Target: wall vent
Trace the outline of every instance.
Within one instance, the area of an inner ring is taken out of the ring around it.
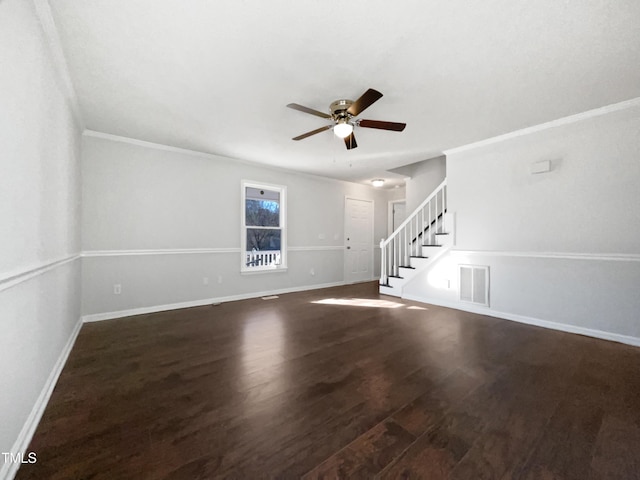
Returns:
[[[489,266],[463,265],[459,265],[459,290],[460,300],[484,306],[489,306]]]

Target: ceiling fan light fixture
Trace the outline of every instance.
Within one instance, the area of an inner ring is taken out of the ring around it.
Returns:
[[[335,135],[341,138],[345,138],[349,136],[353,131],[353,125],[349,123],[345,120],[341,120],[335,125],[333,129]]]
[[[371,120],[357,118],[360,114],[383,96],[379,91],[370,88],[355,101],[347,99],[340,99],[333,102],[329,105],[330,114],[294,103],[287,104],[288,108],[323,118],[334,122],[292,138],[295,142],[331,129],[337,137],[343,139],[346,149],[351,150],[358,147],[354,133],[355,126],[367,128],[400,132],[406,127],[405,123]]]
[[[371,181],[372,186],[375,187],[381,187],[384,185],[385,181],[384,179],[375,179]]]

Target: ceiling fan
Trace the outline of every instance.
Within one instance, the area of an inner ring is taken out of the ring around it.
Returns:
[[[287,107],[296,110],[332,120],[333,123],[303,134],[293,138],[293,140],[297,141],[327,130],[333,129],[335,135],[344,139],[345,145],[348,150],[358,147],[353,132],[355,126],[394,131],[403,131],[406,126],[406,123],[400,123],[374,120],[356,119],[358,115],[382,97],[382,93],[370,88],[359,98],[355,101],[345,99],[337,100],[331,103],[329,107],[331,113],[329,114],[312,109],[295,103],[288,104]]]

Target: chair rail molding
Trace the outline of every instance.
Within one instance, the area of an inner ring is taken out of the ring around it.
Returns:
[[[454,255],[482,256],[499,257],[512,257],[535,258],[582,260],[609,261],[634,262],[640,262],[640,254],[604,253],[585,253],[563,252],[535,252],[513,251],[465,250],[451,249],[450,253]]]
[[[7,273],[0,277],[0,291],[8,289],[33,278],[43,274],[49,271],[79,259],[82,255],[78,253],[48,261],[26,268]]]

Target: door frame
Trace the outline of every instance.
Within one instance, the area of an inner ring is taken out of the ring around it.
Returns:
[[[389,201],[388,204],[388,210],[387,235],[387,239],[393,232],[393,210],[394,204],[399,203],[405,203],[405,214],[406,212],[406,199],[402,198],[404,199],[398,199]]]
[[[344,227],[343,242],[344,240],[343,273],[344,284],[367,282],[366,281],[373,281],[375,277],[374,268],[375,268],[374,255],[375,246],[374,233],[375,205],[374,199],[368,198],[362,198],[349,195],[345,195],[343,217]],[[348,225],[347,204],[348,200],[364,201],[371,204],[371,219],[369,236],[371,240],[371,246],[369,264],[370,266],[371,278],[366,280],[351,282],[347,280],[348,273],[347,250],[347,223]]]

